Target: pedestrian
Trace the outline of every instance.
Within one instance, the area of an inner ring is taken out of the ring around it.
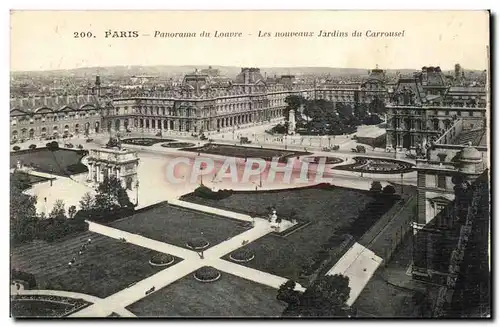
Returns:
[[[90,237],[87,242],[89,244],[91,244],[91,240],[92,241]]]
[[[81,250],[77,253],[80,255],[82,255],[82,251]]]
[[[72,264],[71,260],[69,263],[68,261],[68,268],[71,268]]]

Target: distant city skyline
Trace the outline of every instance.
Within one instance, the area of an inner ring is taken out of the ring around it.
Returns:
[[[211,65],[270,68],[289,67],[320,67],[370,69],[378,64],[381,69],[419,69],[423,66],[439,66],[444,70],[452,70],[457,62],[466,70],[483,70],[487,68],[487,47],[489,43],[489,17],[487,11],[391,11],[234,11],[230,12],[130,11],[111,12],[107,11],[12,11],[11,16],[11,71],[43,71],[92,67],[137,66],[192,66],[205,67]],[[312,32],[316,34],[321,30],[346,31],[350,35],[352,31],[383,31],[394,32],[405,31],[405,36],[401,38],[340,37],[284,38],[271,38],[259,37],[259,31],[280,32]],[[204,31],[242,32],[243,37],[230,39],[208,38],[154,38],[155,31],[170,32],[191,32],[199,34]],[[139,31],[139,38],[105,38],[106,31]],[[75,38],[74,33],[92,31],[92,37]]]

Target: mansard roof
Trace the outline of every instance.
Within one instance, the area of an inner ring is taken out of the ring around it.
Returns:
[[[11,98],[10,103],[11,115],[21,114],[48,113],[63,111],[69,111],[82,110],[97,109],[101,106],[97,97],[93,95],[78,95],[74,96],[48,96],[40,97],[18,98]]]

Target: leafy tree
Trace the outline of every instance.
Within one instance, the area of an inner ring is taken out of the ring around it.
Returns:
[[[95,205],[96,209],[103,211],[107,211],[122,208],[129,208],[134,207],[130,200],[126,191],[122,186],[120,180],[113,176],[105,177],[104,181],[99,185],[97,190],[97,194],[95,198]]]
[[[68,208],[68,216],[69,218],[73,218],[75,216],[76,212],[76,206],[72,205]]]
[[[338,275],[325,275],[318,279],[302,293],[295,293],[292,288],[292,283],[286,283],[280,287],[277,298],[288,303],[288,307],[284,311],[283,315],[287,316],[310,317],[344,317],[347,315],[346,308],[350,293],[349,278],[345,276],[336,274]],[[294,288],[296,283],[293,283]]]
[[[339,115],[342,119],[348,119],[353,117],[353,108],[348,104],[339,103],[338,105],[337,103],[337,111]]]
[[[52,209],[50,213],[49,214],[49,218],[56,220],[64,220],[67,218],[66,215],[65,205],[63,200],[59,199],[57,200],[56,200]]]
[[[20,147],[18,146],[14,146],[13,149],[13,151],[19,151],[20,149]]]
[[[277,299],[284,302],[288,303],[290,305],[296,306],[299,302],[300,292],[295,290],[296,283],[292,280],[288,280],[288,281],[281,285],[278,290]]]
[[[382,192],[386,194],[395,194],[396,192],[395,187],[391,185],[387,185],[383,188]]]
[[[59,149],[59,143],[57,141],[53,141],[46,144],[47,149],[51,151],[55,151]]]
[[[29,147],[29,149],[34,150],[32,149],[36,149],[37,145],[35,144],[31,144]]]
[[[38,220],[36,212],[36,197],[28,195],[22,193],[23,185],[19,178],[11,179],[10,192],[10,234],[11,242],[17,243],[31,241],[35,237]]]
[[[369,111],[372,113],[384,114],[385,112],[385,103],[377,97],[369,103]]]
[[[86,192],[83,196],[81,200],[79,201],[80,209],[86,211],[93,209],[95,204],[95,200],[89,192]]]
[[[377,192],[381,192],[382,190],[382,186],[380,182],[379,181],[376,181],[372,182],[371,186],[370,191]]]

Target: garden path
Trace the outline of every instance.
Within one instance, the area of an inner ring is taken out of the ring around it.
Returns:
[[[277,288],[288,279],[221,260],[220,257],[232,252],[240,247],[268,234],[273,231],[267,219],[256,218],[252,228],[205,251],[202,258],[195,252],[166,243],[153,240],[117,229],[92,222],[88,222],[91,231],[119,239],[123,237],[130,243],[157,251],[177,256],[185,260],[142,280],[131,286],[108,297],[72,315],[71,317],[105,317],[114,312],[120,314],[119,310],[128,306],[147,296],[146,291],[153,288],[157,291],[204,266],[211,266],[222,271],[262,284]],[[300,285],[298,289],[303,289]]]

